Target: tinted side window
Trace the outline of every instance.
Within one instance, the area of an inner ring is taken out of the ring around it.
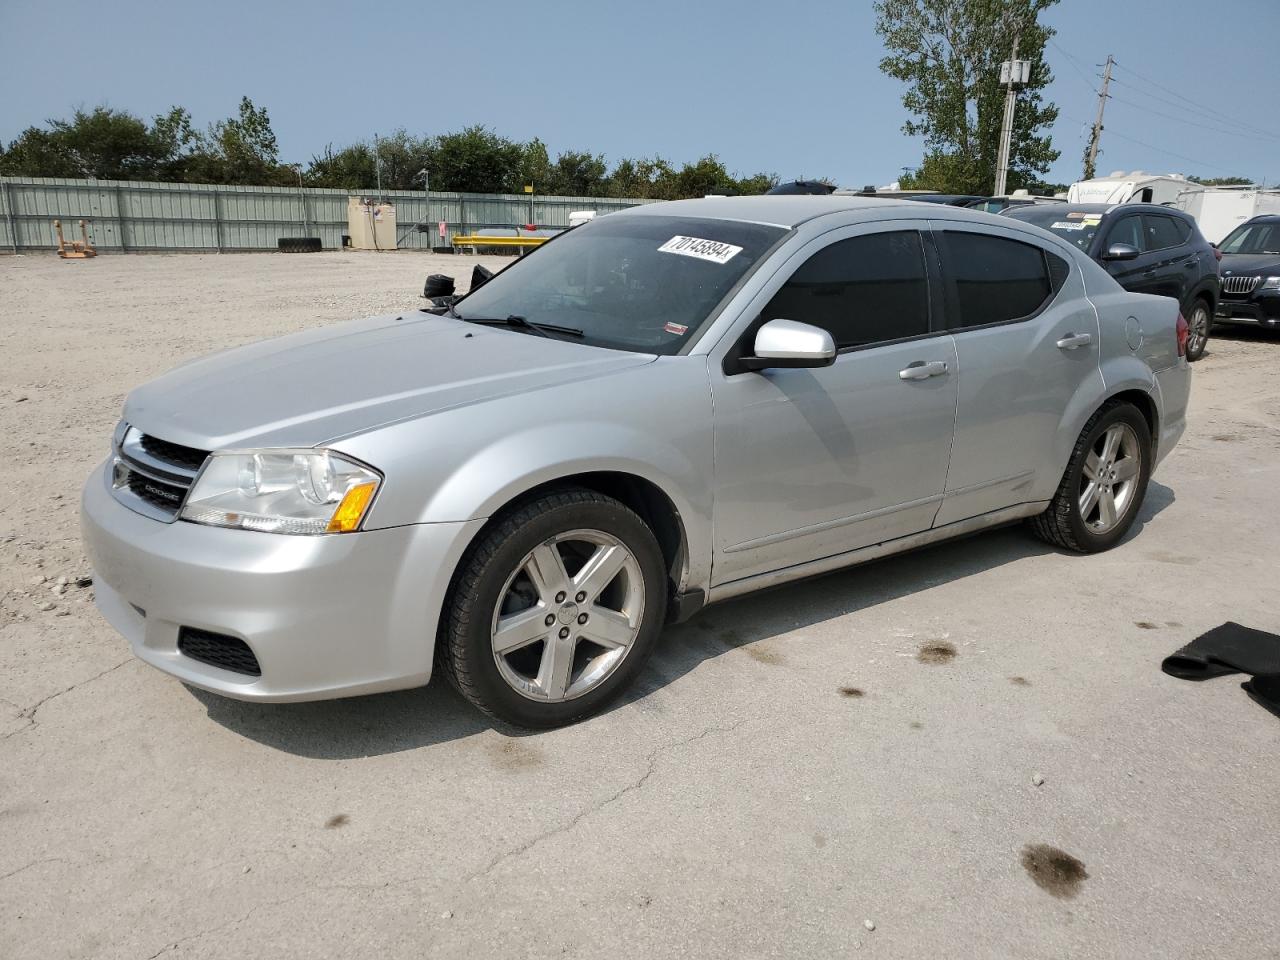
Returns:
[[[958,316],[950,316],[948,326],[954,328],[971,327],[1020,319],[1035,313],[1051,296],[1053,291],[1044,253],[1039,247],[1013,240],[976,233],[945,231],[941,234],[945,274],[953,292]]]
[[[1160,250],[1179,245],[1183,241],[1177,224],[1172,217],[1156,215],[1145,215],[1143,218],[1148,240],[1147,250]]]
[[[765,311],[764,320],[783,318],[807,323],[829,330],[839,349],[898,339],[929,332],[928,284],[921,240],[916,231],[898,231],[856,237],[836,242],[810,257],[775,295]]]
[[[1140,216],[1132,215],[1121,218],[1116,222],[1111,231],[1107,244],[1124,243],[1132,245],[1140,251],[1145,251],[1149,249]]]

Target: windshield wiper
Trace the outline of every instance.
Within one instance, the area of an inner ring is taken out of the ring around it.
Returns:
[[[465,317],[454,311],[453,316],[466,322],[488,325],[501,325],[529,331],[543,337],[558,334],[577,337],[585,337],[585,332],[581,329],[553,324],[535,323],[528,320],[523,316],[512,314],[503,319],[491,318]]]

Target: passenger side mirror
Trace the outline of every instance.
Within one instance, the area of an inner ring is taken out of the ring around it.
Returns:
[[[1140,255],[1140,250],[1131,244],[1118,242],[1110,245],[1103,254],[1103,259],[1110,261],[1126,261],[1134,259]]]
[[[755,335],[753,356],[741,358],[741,366],[748,370],[761,370],[773,368],[813,368],[831,365],[837,357],[836,346],[830,332],[812,325],[785,319],[774,319],[761,326]]]

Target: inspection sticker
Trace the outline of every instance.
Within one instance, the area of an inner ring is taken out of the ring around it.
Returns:
[[[726,263],[744,249],[739,246],[706,239],[682,236],[674,236],[659,247],[658,251],[693,257],[721,264]]]
[[[1051,224],[1051,229],[1060,230],[1082,231],[1086,228],[1086,223],[1082,222],[1058,221]]]
[[[684,335],[688,329],[687,325],[680,324],[673,322],[667,322],[664,326],[664,331],[674,335]]]

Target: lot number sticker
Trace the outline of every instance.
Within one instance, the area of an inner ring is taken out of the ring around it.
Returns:
[[[1051,224],[1051,229],[1077,231],[1086,229],[1087,224],[1083,222],[1058,221]]]
[[[726,263],[742,251],[743,247],[706,239],[682,236],[674,236],[658,248],[658,252],[664,252],[697,258],[720,264]]]

